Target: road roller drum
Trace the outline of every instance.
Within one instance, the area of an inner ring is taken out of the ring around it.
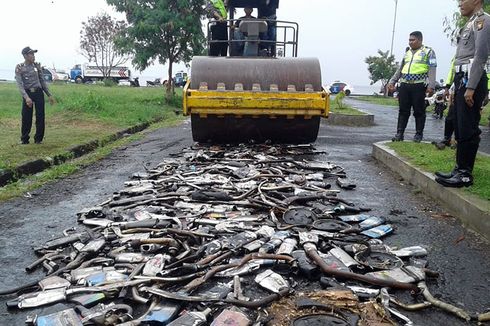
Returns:
[[[321,83],[321,71],[319,61],[313,58],[277,58],[195,57],[192,62],[191,79],[184,89],[184,114],[191,116],[193,139],[198,142],[225,143],[259,142],[292,143],[310,143],[316,141],[321,117],[328,117],[329,102],[328,95],[323,89]]]

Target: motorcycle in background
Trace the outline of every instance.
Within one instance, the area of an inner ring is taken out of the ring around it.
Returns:
[[[437,89],[433,96],[425,98],[426,106],[427,107],[434,105],[434,109],[433,116],[437,119],[443,119],[443,115],[448,105],[448,99],[445,93],[446,93],[444,88],[440,88],[438,89]]]

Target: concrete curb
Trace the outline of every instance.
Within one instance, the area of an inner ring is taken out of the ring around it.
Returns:
[[[51,157],[25,162],[12,169],[4,170],[0,170],[0,187],[4,186],[19,179],[19,178],[41,172],[50,167],[59,165],[71,159],[78,158],[110,143],[122,138],[126,135],[130,135],[147,129],[151,124],[156,123],[162,120],[162,117],[148,122],[142,123],[120,131],[99,140],[94,140],[84,144],[74,146],[70,148],[64,153]]]
[[[490,202],[483,200],[465,192],[461,189],[445,188],[437,183],[433,174],[424,171],[410,164],[403,158],[397,155],[395,151],[386,146],[387,141],[373,144],[373,157],[384,164],[394,172],[398,173],[409,183],[419,188],[426,194],[440,202],[451,214],[458,217],[465,226],[478,233],[490,241]]]
[[[363,111],[357,108],[355,109],[366,114],[362,115],[349,115],[337,113],[330,113],[328,119],[324,121],[329,125],[351,126],[358,127],[367,127],[375,125],[374,120],[374,115]]]

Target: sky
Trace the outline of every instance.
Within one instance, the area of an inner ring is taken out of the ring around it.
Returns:
[[[354,85],[370,85],[367,67],[364,61],[367,56],[376,55],[378,50],[390,51],[396,0],[281,0],[277,19],[299,22],[299,57],[315,57],[319,59],[322,67],[322,78],[325,85],[335,80],[341,80]],[[35,58],[45,66],[68,70],[76,64],[87,62],[80,54],[79,45],[82,22],[99,13],[106,12],[121,20],[124,16],[115,12],[104,0],[3,0],[0,5],[0,79],[13,79],[13,70],[16,64],[22,62],[21,49],[26,46],[39,50]],[[394,54],[399,62],[407,46],[410,32],[420,30],[424,35],[424,44],[433,48],[437,55],[438,63],[438,79],[445,79],[455,50],[443,31],[443,20],[457,9],[457,2],[452,0],[398,0],[398,7],[394,46]],[[150,79],[160,77],[166,78],[166,66],[155,65],[142,72],[133,70],[133,77],[140,76]],[[173,70],[185,69],[183,65],[179,65]]]

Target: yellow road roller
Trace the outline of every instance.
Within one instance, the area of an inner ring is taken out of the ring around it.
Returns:
[[[265,142],[299,144],[316,142],[321,118],[329,117],[329,94],[322,88],[321,68],[317,58],[298,58],[298,25],[293,22],[276,20],[275,11],[279,4],[279,0],[228,0],[228,16],[226,20],[227,35],[225,39],[213,36],[213,27],[221,22],[211,20],[208,24],[208,48],[218,45],[227,47],[230,55],[226,56],[198,56],[193,58],[191,66],[191,77],[185,85],[183,93],[183,107],[184,115],[190,115],[193,139],[197,142],[222,144],[229,143]],[[259,18],[245,16],[234,20],[234,13],[242,8],[257,8]],[[270,15],[263,16],[264,11]]]

